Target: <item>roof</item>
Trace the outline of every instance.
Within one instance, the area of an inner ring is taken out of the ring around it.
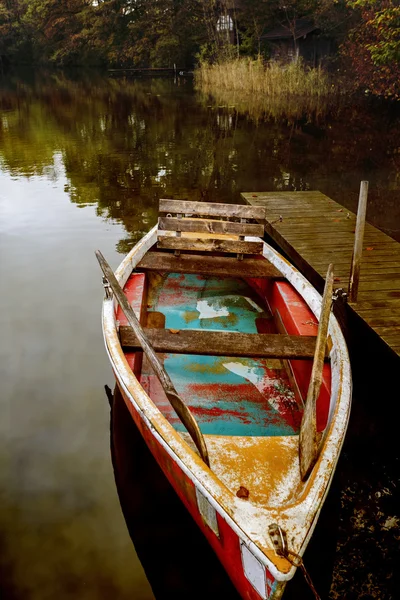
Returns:
[[[310,33],[318,29],[314,22],[310,19],[303,18],[301,19],[297,19],[294,24],[295,28],[295,40],[305,36]],[[289,26],[281,25],[268,32],[261,37],[264,39],[268,39],[272,40],[277,39],[284,39],[293,38],[293,33]]]

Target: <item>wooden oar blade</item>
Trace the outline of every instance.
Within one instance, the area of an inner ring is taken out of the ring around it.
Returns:
[[[178,395],[177,393],[170,391],[166,391],[167,397],[178,416],[188,431],[205,463],[209,466],[209,460],[208,451],[205,443],[204,438],[199,429],[199,427],[192,414],[187,406]]]
[[[119,304],[142,347],[143,351],[156,374],[167,396],[178,416],[191,436],[204,462],[209,466],[209,458],[207,449],[204,438],[194,417],[185,403],[177,393],[170,378],[149,342],[141,325],[129,303],[110,266],[100,251],[96,250],[95,254],[105,277],[110,285],[115,297]]]
[[[330,314],[332,305],[333,285],[333,266],[331,263],[328,268],[322,301],[314,359],[306,403],[301,424],[300,432],[299,447],[300,469],[302,480],[306,480],[313,468],[318,457],[319,443],[316,426],[316,405],[321,386],[325,352],[327,340]]]

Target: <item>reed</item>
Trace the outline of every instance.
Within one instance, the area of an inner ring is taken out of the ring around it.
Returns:
[[[306,67],[301,60],[287,64],[272,62],[266,63],[261,60],[253,60],[246,58],[240,58],[213,64],[201,63],[195,72],[196,85],[205,91],[222,90],[238,91],[250,94],[257,93],[269,96],[328,96],[334,89],[327,74],[321,67],[313,68]]]

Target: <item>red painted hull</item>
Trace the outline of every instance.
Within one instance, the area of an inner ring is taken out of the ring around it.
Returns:
[[[330,483],[344,437],[348,419],[351,395],[351,381],[347,352],[338,324],[333,322],[331,330],[332,362],[324,367],[321,389],[317,404],[317,428],[324,436],[324,450],[308,482],[301,482],[298,466],[297,412],[291,432],[279,429],[273,433],[222,433],[218,430],[203,431],[214,454],[211,471],[205,466],[171,416],[171,410],[159,385],[154,385],[141,352],[124,352],[118,334],[118,326],[127,324],[119,307],[110,299],[105,301],[103,313],[103,328],[107,348],[120,391],[134,422],[164,474],[210,544],[242,598],[252,600],[280,600],[287,582],[293,575],[295,570],[290,562],[276,553],[268,536],[268,527],[273,523],[283,523],[294,552],[302,554],[310,538]],[[249,279],[246,285],[254,289],[244,293],[246,310],[238,302],[229,314],[239,318],[253,305],[252,292],[256,291],[261,304],[254,311],[272,316],[277,328],[293,335],[316,335],[318,326],[314,313],[318,314],[320,297],[294,269],[265,245],[265,255],[271,254],[271,262],[275,261],[288,280]],[[194,330],[193,319],[226,318],[227,312],[222,304],[213,304],[211,313],[205,312],[203,295],[198,297],[195,311],[183,302],[190,291],[187,286],[178,292],[160,287],[160,279],[149,279],[148,290],[145,273],[132,273],[132,268],[154,242],[155,228],[138,245],[121,265],[118,275],[128,299],[138,316],[147,324],[148,315],[178,320],[186,317]],[[200,381],[199,389],[185,400],[199,419],[216,406],[219,410],[230,397],[222,384],[237,388],[244,378],[256,389],[260,379],[254,379],[255,366],[232,362],[223,365],[224,380],[219,379],[218,363],[213,364],[214,370],[203,359],[193,363],[192,373],[200,372],[202,379],[186,374],[185,390]],[[274,378],[274,370],[287,373],[287,380],[294,381],[290,398],[296,397],[296,406],[301,418],[302,398],[306,398],[311,372],[311,361],[296,359],[275,368],[274,364],[264,367],[265,380],[270,380],[279,394],[284,394],[287,387]],[[280,419],[285,413],[275,396],[269,391],[268,404]],[[256,402],[244,389],[238,394],[248,405],[246,416],[252,416],[251,411]],[[268,319],[256,316],[254,325],[259,333],[267,333]],[[251,499],[248,503],[237,493],[248,480]],[[174,333],[184,328],[170,319],[169,324],[156,325],[168,328]],[[191,399],[201,398],[203,387],[206,391],[205,402],[190,406]],[[180,361],[173,363],[175,376],[184,370]],[[219,396],[210,393],[219,386]],[[230,384],[230,373],[236,376]],[[228,289],[225,298],[232,298]],[[288,401],[287,410],[294,410]]]
[[[166,451],[140,417],[122,388],[119,386],[121,392],[127,407],[134,421],[151,452],[179,497],[209,542],[242,598],[246,600],[260,600],[260,596],[244,574],[239,537],[217,512],[217,520],[219,533],[218,537],[204,522],[198,508],[195,487],[193,483],[180,467]],[[280,599],[281,594],[273,577],[266,568],[266,598]],[[274,585],[276,594],[271,595]]]

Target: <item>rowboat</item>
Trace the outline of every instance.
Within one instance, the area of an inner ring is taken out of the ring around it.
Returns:
[[[212,547],[242,597],[249,600],[269,599],[278,600],[299,566],[327,495],[345,435],[351,406],[351,373],[347,347],[340,327],[332,311],[333,269],[328,270],[323,298],[290,263],[262,239],[265,215],[262,207],[160,200],[159,224],[149,231],[124,259],[114,274],[98,250],[97,255],[104,274],[105,296],[103,303],[102,322],[106,350],[120,391],[136,425],[162,470]]]

